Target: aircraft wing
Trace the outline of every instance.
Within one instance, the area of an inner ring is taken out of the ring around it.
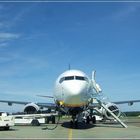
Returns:
[[[19,101],[4,100],[0,100],[1,103],[6,103],[10,106],[13,106],[11,105],[15,104],[25,105],[31,103],[33,102]],[[137,102],[140,102],[140,100],[129,100],[127,101],[117,101],[112,103],[117,104],[125,104],[132,105]],[[56,104],[54,103],[34,103],[37,105],[41,107],[54,108],[56,107]],[[94,106],[94,107],[99,105],[97,104],[99,103],[95,103],[91,105]]]
[[[122,101],[112,102],[115,104],[124,104],[128,103],[128,105],[133,105],[133,103],[140,102],[140,100],[129,100],[127,101]]]
[[[140,100],[129,100],[125,101],[118,101],[112,102],[110,103],[119,104],[117,105],[122,104],[129,104],[127,105],[131,106],[135,103],[136,103],[140,102]],[[99,104],[95,98],[93,102],[93,103],[89,105],[89,108],[99,107]]]
[[[18,101],[14,101],[6,100],[0,100],[0,102],[4,103],[8,103],[8,105],[17,104],[25,105],[31,102]]]
[[[0,100],[1,103],[6,103],[10,106],[13,106],[11,105],[15,104],[25,105],[31,103],[33,102],[19,101],[18,101],[4,100]],[[55,108],[56,105],[53,103],[34,103],[37,105],[41,107]]]

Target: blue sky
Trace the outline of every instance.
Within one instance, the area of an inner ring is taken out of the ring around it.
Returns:
[[[52,95],[55,80],[59,74],[68,69],[68,65],[70,62],[72,69],[79,69],[85,72],[89,76],[91,76],[92,69],[97,71],[96,80],[101,86],[104,94],[112,101],[128,100],[133,99],[140,99],[140,51],[140,3],[127,2],[121,3],[106,2],[102,3],[80,3],[82,2],[72,3],[60,2],[54,3],[37,3],[33,2],[29,3],[25,2],[24,3],[14,2],[4,3],[0,2],[0,99],[9,100],[16,100],[40,102],[51,102],[52,100],[44,99],[36,97],[37,94],[48,95]],[[137,104],[132,107],[122,107],[123,109],[130,110],[140,110],[140,104]],[[1,104],[0,109],[6,109],[5,104]]]

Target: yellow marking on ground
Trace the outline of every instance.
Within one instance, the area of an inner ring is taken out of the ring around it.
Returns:
[[[72,129],[69,129],[68,138],[68,140],[72,140]]]

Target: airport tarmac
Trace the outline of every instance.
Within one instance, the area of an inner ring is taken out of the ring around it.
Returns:
[[[140,138],[140,118],[136,117],[134,118],[127,118],[125,123],[128,125],[128,128],[124,128],[120,125],[119,124],[105,123],[107,124],[98,123],[95,125],[89,125],[85,126],[83,123],[79,124],[78,128],[75,128],[71,127],[69,122],[67,121],[61,122],[59,123],[57,128],[53,130],[44,129],[47,128],[45,127],[52,128],[56,126],[53,124],[47,124],[39,126],[17,126],[11,127],[9,131],[0,130],[0,138],[10,138],[8,139],[15,138],[20,138],[18,139],[25,138],[33,138],[40,139],[38,138],[52,139],[50,138],[59,139],[67,139],[71,140],[75,138],[84,139],[88,138],[92,139],[103,138],[121,138],[119,139],[128,138]]]

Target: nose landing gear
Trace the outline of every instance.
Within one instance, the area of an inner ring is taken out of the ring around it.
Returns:
[[[78,121],[76,117],[77,116],[72,116],[72,120],[70,121],[70,125],[75,128],[79,127],[78,126]]]
[[[93,116],[90,115],[86,116],[85,120],[83,117],[80,121],[80,118],[79,120],[77,116],[72,116],[72,120],[70,122],[71,127],[76,128],[78,128],[78,124],[79,126],[83,126],[81,125],[82,123],[85,127],[87,125],[88,127],[88,124],[96,124],[96,117],[94,116]]]
[[[91,121],[93,123],[91,124],[96,124],[96,117],[94,116],[87,116],[86,119],[86,124],[90,124]]]

